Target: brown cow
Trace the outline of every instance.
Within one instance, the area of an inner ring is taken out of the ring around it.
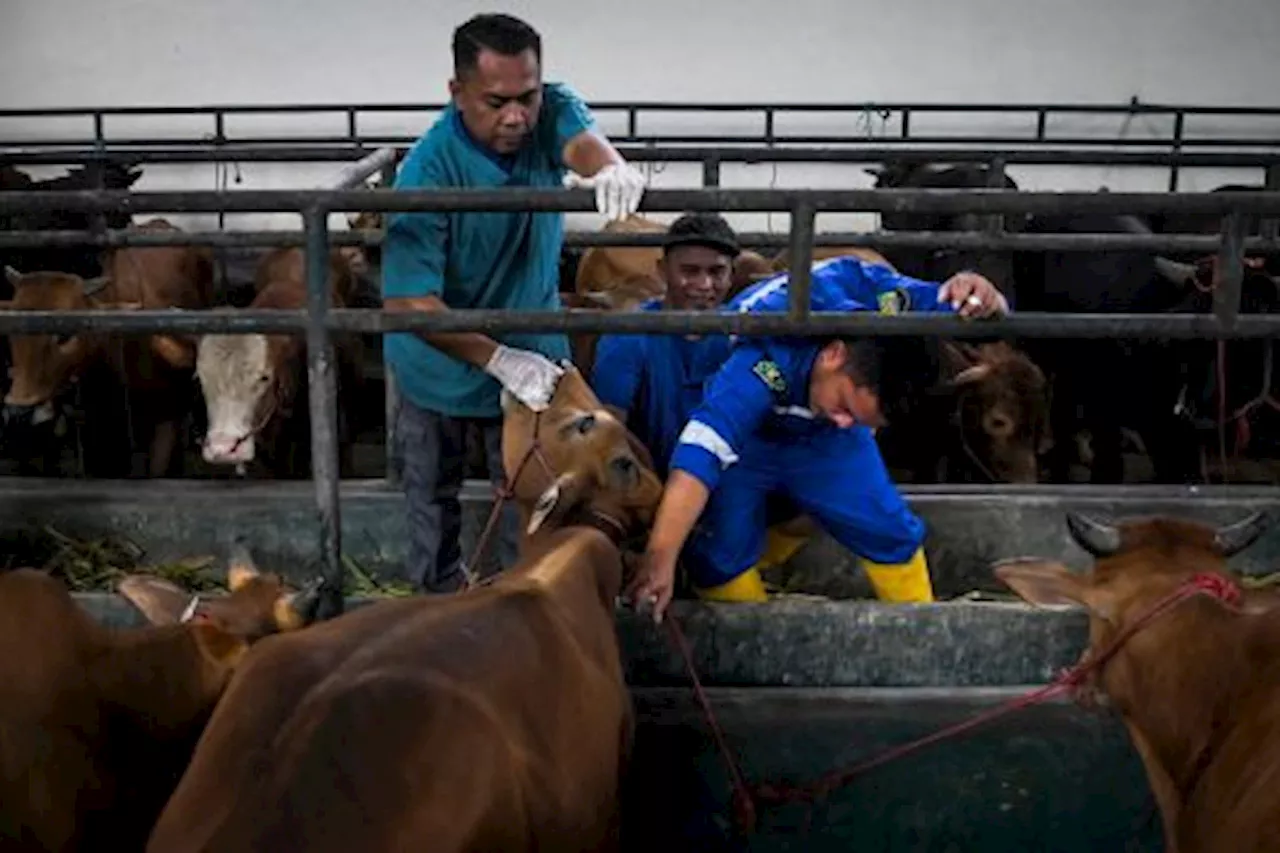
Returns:
[[[125,401],[114,401],[142,430],[148,443],[148,477],[165,476],[182,454],[176,451],[180,422],[186,417],[193,394],[194,349],[164,335],[106,335],[87,332],[74,335],[17,335],[10,337],[13,382],[4,400],[4,422],[8,438],[51,420],[58,397],[97,364],[107,365],[126,391]],[[74,275],[48,271],[22,272],[9,268],[5,273],[16,294],[11,302],[0,303],[0,307],[16,310],[202,309],[211,305],[213,281],[212,252],[204,247],[117,248],[104,254],[104,277],[89,281]],[[146,232],[173,232],[181,230],[160,218],[130,228]],[[127,472],[128,457],[116,451],[114,463]]]
[[[246,557],[233,561],[228,571],[229,596],[201,600],[158,578],[137,575],[120,582],[119,592],[141,610],[153,626],[135,629],[108,628],[92,618],[58,581],[39,571],[24,568],[0,575],[0,638],[7,653],[0,657],[0,848],[65,852],[113,847],[139,850],[190,756],[200,730],[248,646],[268,634],[301,628],[313,615],[315,592],[290,590],[275,576],[258,574]]]
[[[658,270],[663,248],[657,246],[635,247],[589,247],[581,256],[575,280],[575,293],[601,307],[613,310],[632,310],[645,301],[663,296],[667,287]],[[743,250],[734,261],[731,293],[736,293],[753,281],[769,273],[772,264],[755,251]],[[666,233],[668,227],[633,213],[628,219],[610,221],[601,230],[606,233]]]
[[[912,399],[877,437],[887,465],[902,472],[914,482],[988,482],[1033,483],[1039,480],[1039,458],[1051,448],[1048,384],[1042,370],[1023,353],[1003,340],[976,345],[949,339],[928,340],[921,344],[899,340],[889,347],[910,354],[902,367],[917,374]],[[895,269],[881,253],[869,248],[829,246],[814,248],[814,262],[847,255]],[[773,262],[777,272],[786,271],[788,254],[785,250]]]
[[[490,582],[459,594],[381,601],[255,649],[215,711],[184,777],[159,820],[147,849],[151,852],[271,850],[275,853],[415,850],[452,851],[617,850],[619,787],[633,726],[613,617],[624,568],[617,542],[624,533],[647,524],[659,500],[662,485],[634,451],[627,430],[598,405],[578,373],[571,369],[535,426],[549,473],[538,459],[519,469],[535,433],[533,418],[519,403],[505,399],[504,459],[529,522],[519,564]]]
[[[1143,763],[1163,819],[1167,849],[1181,853],[1262,853],[1280,848],[1280,790],[1275,783],[1280,757],[1275,721],[1280,718],[1280,625],[1275,618],[1276,597],[1273,591],[1246,591],[1235,605],[1197,594],[1140,623],[1152,608],[1198,574],[1234,582],[1225,561],[1251,544],[1271,526],[1271,519],[1258,512],[1237,523],[1216,529],[1200,523],[1166,518],[1130,520],[1114,527],[1070,513],[1067,524],[1075,542],[1096,558],[1091,571],[1079,574],[1051,561],[1019,560],[997,566],[995,575],[1027,601],[1037,605],[1082,605],[1089,612],[1090,644],[1082,660],[1094,659],[1123,632],[1137,628],[1109,660],[1103,660],[1091,684],[1120,713]]]
[[[311,446],[305,337],[291,334],[251,334],[247,335],[206,335],[199,338],[196,370],[206,404],[208,427],[202,450],[204,460],[217,466],[234,466],[241,473],[257,459],[276,479],[309,475]],[[282,248],[266,253],[255,274],[256,295],[249,309],[301,309],[306,307],[305,255],[300,248]],[[356,335],[335,335],[339,393],[353,391],[360,378],[359,367],[363,349]],[[356,282],[347,253],[333,249],[329,255],[331,307],[344,307],[349,303]],[[340,405],[340,439],[348,432]],[[350,457],[350,442],[339,440],[344,457]],[[350,458],[343,467],[350,469]]]

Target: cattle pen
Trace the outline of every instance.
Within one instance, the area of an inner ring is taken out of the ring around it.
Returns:
[[[342,482],[338,476],[334,334],[440,331],[775,335],[944,335],[952,338],[1270,340],[1280,337],[1280,316],[1242,311],[1244,254],[1280,255],[1280,144],[1241,137],[1198,141],[1185,135],[1188,121],[1219,108],[1143,107],[1173,122],[1161,151],[1136,151],[1137,142],[1054,136],[1046,131],[1054,113],[1087,109],[1068,105],[1021,107],[1037,124],[1033,139],[994,134],[961,138],[911,135],[912,120],[937,105],[883,105],[901,115],[901,143],[778,132],[787,104],[683,105],[694,109],[759,113],[762,133],[645,138],[639,128],[644,112],[673,108],[670,104],[619,104],[627,128],[620,141],[630,159],[696,163],[702,171],[702,188],[649,190],[642,212],[704,211],[788,214],[788,234],[745,233],[744,246],[788,248],[794,265],[790,311],[772,317],[678,312],[619,314],[458,310],[430,316],[328,305],[325,250],[334,245],[378,246],[380,231],[330,229],[330,213],[418,211],[593,211],[594,198],[583,190],[399,191],[372,189],[0,192],[0,218],[41,211],[146,214],[298,214],[301,230],[195,231],[156,235],[101,228],[84,232],[0,231],[0,248],[87,245],[302,246],[307,258],[308,303],[305,310],[0,311],[0,335],[77,332],[286,333],[306,336],[314,510],[300,507],[301,489],[278,483],[38,483],[5,485],[4,506],[25,520],[79,519],[124,530],[166,526],[176,537],[221,546],[235,535],[297,564],[319,561],[329,617],[363,602],[342,597],[351,545],[394,564],[404,538],[394,483]],[[675,611],[694,644],[694,659],[735,749],[752,775],[808,778],[940,727],[1052,677],[1077,656],[1086,635],[1083,615],[959,597],[966,589],[990,589],[989,563],[1018,553],[1039,553],[1084,566],[1061,521],[1068,508],[1115,516],[1159,511],[1220,522],[1275,505],[1280,489],[1266,486],[1055,486],[919,486],[905,491],[929,524],[937,584],[952,600],[894,608],[867,601],[780,600],[766,605],[718,606],[679,601]],[[949,849],[1160,849],[1160,832],[1139,766],[1118,722],[1052,703],[871,774],[825,802],[809,828],[798,808],[767,814],[750,849],[832,849],[854,842],[887,850]],[[1023,313],[976,325],[936,316],[850,316],[808,310],[809,262],[818,246],[1216,253],[1218,276],[1210,314]],[[618,624],[644,723],[639,768],[646,813],[661,811],[636,846],[687,838],[691,849],[720,849],[730,787],[688,693],[681,661],[649,624],[624,610]],[[893,158],[931,162],[989,162],[994,177],[1010,164],[1142,165],[1170,169],[1167,192],[1032,191],[999,189],[730,189],[719,186],[723,164],[738,162],[878,162]],[[130,110],[88,110],[93,136],[70,140],[30,139],[0,152],[0,162],[38,164],[126,162],[301,161],[351,163],[338,185],[394,173],[386,148],[413,140],[358,133],[361,111],[409,110],[411,105],[339,106],[349,132],[331,137],[230,139],[225,124],[236,108],[207,108],[217,139],[106,139],[105,122]],[[1028,214],[1202,215],[1219,219],[1218,233],[1009,233],[1003,217]],[[978,214],[983,227],[965,231],[817,232],[819,214]],[[1179,191],[1179,174],[1187,168],[1254,168],[1265,172],[1264,189],[1229,193]],[[1249,575],[1267,575],[1280,546],[1274,531],[1232,564]],[[576,233],[565,242],[577,247],[654,245],[651,235]],[[84,594],[81,600],[106,622],[138,621],[115,595]],[[1242,110],[1237,115],[1278,116],[1280,110]],[[487,500],[486,489],[473,484],[471,499]],[[1250,234],[1249,217],[1262,218],[1259,234]],[[4,117],[58,111],[0,111]]]

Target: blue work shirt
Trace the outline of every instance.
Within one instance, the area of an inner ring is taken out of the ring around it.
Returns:
[[[451,309],[559,310],[559,262],[564,230],[563,212],[432,212],[403,213],[390,216],[383,245],[383,298],[438,296]],[[446,188],[493,188],[507,186],[560,187],[566,170],[561,152],[572,137],[598,127],[588,107],[575,91],[561,83],[546,83],[538,122],[521,150],[503,157],[480,146],[468,133],[452,101],[406,155],[394,184],[395,189]],[[402,395],[415,406],[453,417],[500,417],[499,384],[483,370],[437,350],[412,333],[384,334],[384,357]],[[567,338],[561,334],[496,334],[491,337],[510,346],[537,351],[554,360],[570,358]]]
[[[652,454],[659,476],[665,477],[668,462],[680,432],[702,399],[704,383],[724,362],[730,351],[730,341],[726,335],[712,335],[691,339],[675,335],[602,335],[597,345],[591,384],[601,402],[627,412],[629,427]],[[640,310],[662,311],[664,301],[659,298],[641,303]]]
[[[732,352],[718,371],[708,380],[703,400],[693,412],[679,437],[669,468],[687,471],[713,491],[723,471],[738,461],[749,439],[757,437],[769,440],[804,440],[804,436],[837,427],[809,409],[809,384],[813,365],[824,341],[800,337],[732,337]],[[901,275],[887,266],[841,255],[812,265],[810,307],[812,311],[955,312],[949,302],[938,302],[939,284]],[[724,309],[733,312],[786,312],[789,278],[786,273],[756,283],[732,299]]]

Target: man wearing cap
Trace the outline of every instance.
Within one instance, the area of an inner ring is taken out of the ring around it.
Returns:
[[[702,399],[704,385],[730,355],[730,339],[724,335],[697,336],[620,334],[602,336],[597,347],[591,384],[602,403],[614,409],[650,451],[660,476],[666,477],[667,466],[681,430]],[[736,234],[723,217],[713,213],[689,213],[678,218],[668,227],[656,274],[665,284],[665,297],[641,303],[641,311],[678,310],[703,311],[720,309],[731,286],[734,262],[741,251]],[[771,500],[763,553],[754,568],[756,572],[782,564],[805,543],[807,536],[789,530],[787,524],[795,516],[791,506]],[[704,598],[717,599],[716,590],[697,590]]]
[[[699,597],[738,601],[763,601],[767,596],[757,566],[764,549],[767,498],[778,492],[860,559],[879,599],[892,602],[932,601],[933,593],[923,550],[924,526],[898,493],[881,459],[873,432],[900,398],[913,361],[923,350],[919,340],[902,337],[820,339],[782,336],[730,339],[728,355],[708,379],[670,454],[664,497],[657,512],[642,564],[627,592],[634,602],[650,606],[659,621],[672,596],[677,558],[686,566]],[[886,266],[843,255],[812,265],[811,311],[954,312],[965,318],[1007,314],[1008,303],[990,281],[974,273],[959,273],[941,285],[901,275]],[[752,285],[731,301],[725,310],[744,312],[786,312],[789,276],[781,274]]]
[[[645,182],[606,139],[584,101],[566,84],[543,81],[541,36],[523,20],[504,14],[480,14],[454,31],[452,99],[431,128],[411,147],[398,172],[395,189],[445,188],[558,187],[565,183],[595,186],[597,207],[610,219],[624,218],[637,210]],[[484,334],[475,332],[385,334],[385,362],[401,393],[395,433],[408,511],[409,573],[425,592],[450,592],[462,586],[459,491],[464,477],[464,440],[469,424],[481,426],[492,480],[502,479],[500,391],[504,389],[536,411],[546,407],[564,370],[558,362],[569,357],[567,339],[561,334]],[[426,211],[389,216],[384,246],[383,296],[386,309],[435,312],[456,309],[558,310],[559,262],[564,230],[563,213],[554,211],[458,212]],[[499,528],[498,555],[504,567],[515,558],[518,524],[513,506],[506,508]]]

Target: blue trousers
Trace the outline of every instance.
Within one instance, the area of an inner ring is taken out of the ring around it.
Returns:
[[[892,564],[906,562],[924,542],[925,524],[911,511],[888,474],[871,430],[863,427],[840,429],[833,427],[810,434],[779,439],[755,437],[743,450],[738,461],[724,472],[681,556],[694,584],[703,588],[722,585],[753,566],[763,554],[766,526],[771,522],[770,497],[782,497],[811,518],[841,545],[870,562]]]

